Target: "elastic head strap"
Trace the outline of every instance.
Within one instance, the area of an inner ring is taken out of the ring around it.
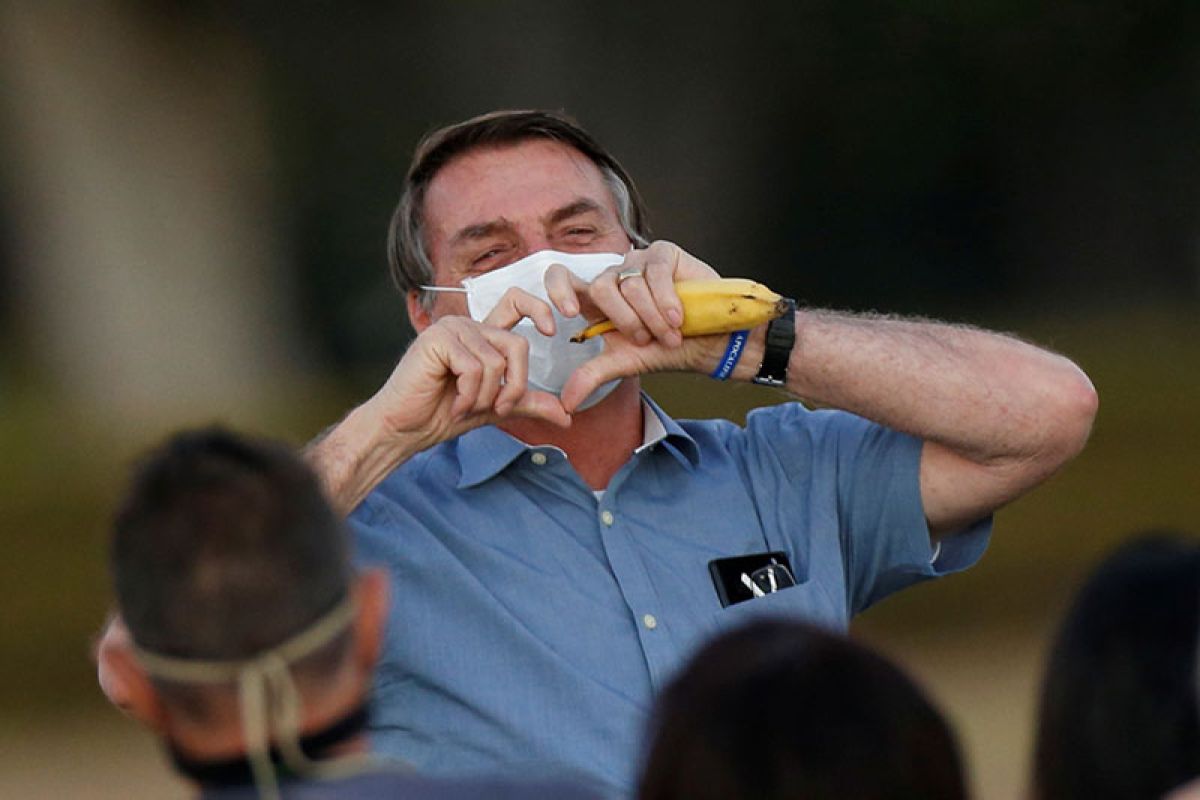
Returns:
[[[301,701],[290,673],[289,665],[316,651],[345,630],[354,618],[355,606],[348,594],[328,612],[307,628],[278,646],[249,659],[224,661],[181,658],[154,653],[134,645],[132,651],[147,674],[159,679],[192,684],[237,684],[242,731],[246,741],[246,750],[258,791],[263,797],[278,798],[278,784],[269,750],[272,733],[276,738],[284,761],[291,770],[299,774],[317,772],[316,765],[304,755],[298,743]]]

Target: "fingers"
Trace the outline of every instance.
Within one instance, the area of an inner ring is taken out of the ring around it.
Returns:
[[[453,397],[450,407],[450,417],[460,421],[476,417],[478,425],[512,415],[540,418],[557,425],[569,427],[571,419],[555,395],[528,390],[528,342],[524,337],[490,325],[476,323],[464,317],[448,317],[426,330],[439,340],[432,344],[446,374],[446,381],[453,383]],[[541,303],[527,294],[527,298]]]
[[[460,324],[444,324],[447,334],[438,344],[437,352],[455,386],[455,394],[450,410],[452,416],[458,418],[484,413],[492,409],[505,386],[505,378],[509,371],[508,359],[514,357],[514,371],[518,370],[517,364],[528,362],[515,355],[524,342],[520,337],[497,328],[488,329],[480,325]],[[523,376],[518,384],[524,386]],[[511,398],[511,390],[505,397]],[[508,340],[519,340],[519,344]]]
[[[651,330],[669,327],[655,304],[645,272],[646,251],[634,251],[627,256],[623,263],[610,268],[597,277],[591,287],[590,293],[593,301],[601,313],[626,337],[638,345],[646,345],[655,338]],[[643,314],[650,318],[643,320]]]
[[[570,427],[572,418],[558,397],[546,392],[534,390],[526,392],[510,414],[514,416],[537,419],[565,428]]]
[[[669,347],[677,347],[683,342],[679,329],[683,320],[683,307],[674,286],[676,281],[690,277],[708,277],[716,274],[709,267],[669,242],[656,242],[647,249],[630,253],[622,264],[609,269],[592,283],[591,296],[596,305],[621,333],[638,345],[645,345],[657,341]]]
[[[561,395],[561,401],[564,409],[568,409],[572,412],[597,388],[605,382],[602,378],[602,374],[598,371],[588,362],[575,370],[564,385]]]
[[[513,287],[506,291],[497,304],[484,320],[485,324],[508,330],[523,318],[528,317],[534,324],[538,331],[547,336],[552,336],[555,331],[554,315],[549,305],[540,299],[519,288]]]
[[[680,261],[685,254],[680,248],[668,242],[659,241],[652,244],[645,251],[646,264],[643,270],[643,276],[667,324],[676,329],[682,324],[683,318],[682,304],[674,288],[674,282],[684,277],[679,274]]]
[[[501,356],[504,366],[498,391],[490,407],[498,416],[504,416],[511,412],[521,400],[526,392],[528,372],[528,340],[511,333],[501,336],[496,332],[484,332],[489,342]]]
[[[507,329],[512,327],[521,319],[527,317],[533,321],[537,330],[547,336],[554,336],[555,329],[554,316],[551,305],[566,317],[574,317],[580,313],[580,296],[588,294],[589,284],[559,264],[552,264],[545,273],[544,282],[550,304],[519,288],[515,287],[508,289],[497,304],[484,320],[485,324]]]
[[[589,284],[560,264],[551,264],[547,269],[544,276],[544,286],[553,305],[566,317],[573,317],[579,314],[581,309],[579,296],[587,296],[589,289]]]

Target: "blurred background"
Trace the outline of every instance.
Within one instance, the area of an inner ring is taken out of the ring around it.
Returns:
[[[428,129],[498,107],[551,107],[570,111],[629,167],[650,207],[652,228],[733,276],[752,276],[811,305],[933,316],[1016,332],[1077,359],[1098,386],[1102,407],[1090,447],[1067,471],[999,515],[992,549],[977,570],[890,599],[858,620],[854,632],[897,658],[931,691],[959,727],[979,798],[1019,797],[1025,786],[1034,704],[1046,642],[1076,585],[1105,550],[1148,526],[1200,531],[1200,5],[1189,0],[978,0],[974,2],[548,3],[475,0],[341,3],[0,0],[0,542],[0,797],[185,796],[148,738],[103,703],[88,652],[109,605],[104,544],[113,503],[136,453],[180,425],[219,421],[302,443],[377,388],[412,335],[385,269],[384,232],[413,146]],[[654,377],[648,388],[675,415],[740,417],[770,393],[688,377]]]

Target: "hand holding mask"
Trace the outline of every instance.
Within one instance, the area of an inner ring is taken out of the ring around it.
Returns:
[[[572,343],[571,338],[589,326],[584,316],[565,317],[551,303],[545,287],[545,273],[552,264],[560,264],[585,283],[589,283],[606,269],[623,261],[626,256],[615,253],[571,253],[543,250],[503,267],[481,275],[464,279],[461,288],[422,286],[425,290],[466,292],[469,313],[475,321],[484,321],[510,288],[518,288],[547,303],[554,312],[555,334],[548,337],[539,332],[530,319],[521,319],[511,330],[529,341],[529,369],[528,382],[530,387],[559,396],[567,380],[577,367],[603,352],[605,345],[602,337],[596,337],[582,344]],[[579,406],[579,411],[588,408],[603,400],[618,384],[620,380],[612,380],[599,387]]]

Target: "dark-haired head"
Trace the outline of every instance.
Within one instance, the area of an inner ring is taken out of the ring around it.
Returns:
[[[1042,800],[1159,797],[1200,773],[1200,723],[1197,710],[1196,681],[1197,638],[1200,627],[1200,539],[1156,531],[1136,537],[1105,558],[1080,589],[1053,642],[1041,693],[1034,770],[1034,792]]]
[[[206,659],[240,659],[266,650],[300,631],[345,597],[352,578],[347,539],[340,522],[323,497],[316,478],[298,456],[281,445],[214,428],[178,434],[148,455],[138,468],[116,516],[110,558],[118,605],[136,644],[167,656]]]
[[[264,792],[278,786],[270,748],[276,746],[291,772],[302,773],[310,766],[295,754],[302,736],[321,734],[321,748],[364,749],[365,704],[386,618],[386,578],[376,571],[353,574],[346,531],[325,498],[315,475],[293,451],[279,444],[212,428],[178,433],[148,455],[138,467],[116,516],[109,558],[121,622],[111,625],[100,646],[101,674],[113,687],[127,710],[165,740],[179,770],[201,782],[250,779]]]
[[[574,120],[562,112],[541,110],[502,110],[485,114],[433,131],[418,144],[403,187],[401,198],[392,216],[388,237],[388,257],[393,280],[403,294],[434,282],[434,270],[426,249],[424,226],[424,205],[426,190],[440,170],[459,156],[483,148],[499,148],[533,140],[550,140],[569,146],[595,164],[612,195],[619,220],[630,241],[640,246],[649,242],[647,214],[631,177],[617,159]],[[427,301],[427,292],[421,299]]]
[[[968,796],[957,744],[946,722],[914,683],[885,659],[848,639],[802,623],[781,620],[757,622],[723,636],[706,646],[661,696],[651,729],[651,744],[640,788],[640,800],[793,800],[913,798],[957,800]]]

